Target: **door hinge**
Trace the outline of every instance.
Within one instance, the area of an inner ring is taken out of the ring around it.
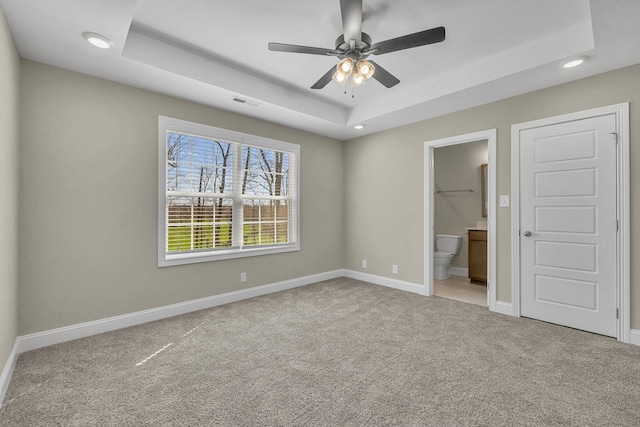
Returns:
[[[619,222],[620,221],[616,220],[616,231],[619,231]]]
[[[615,137],[615,139],[616,145],[619,141],[619,136],[618,132],[611,132],[610,134],[614,135]]]
[[[619,310],[617,307],[616,312],[616,319],[619,319]]]

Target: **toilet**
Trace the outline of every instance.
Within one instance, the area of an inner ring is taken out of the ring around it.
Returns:
[[[434,259],[434,279],[439,280],[445,280],[449,279],[449,265],[452,258],[459,253],[462,241],[462,236],[456,235],[450,235],[438,234],[436,237],[436,247],[437,251],[433,253]]]

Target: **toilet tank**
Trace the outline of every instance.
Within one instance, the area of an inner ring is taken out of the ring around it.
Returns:
[[[453,235],[438,234],[436,237],[436,245],[437,251],[449,253],[455,255],[459,253],[462,241],[462,236],[457,235]]]

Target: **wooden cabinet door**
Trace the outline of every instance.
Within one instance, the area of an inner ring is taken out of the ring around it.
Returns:
[[[469,277],[471,281],[474,281],[486,283],[487,279],[487,232],[483,230],[469,230],[469,246],[468,244],[469,252],[468,256],[469,268]]]

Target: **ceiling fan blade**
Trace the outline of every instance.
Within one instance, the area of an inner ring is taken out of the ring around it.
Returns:
[[[441,42],[445,40],[445,27],[437,27],[431,29],[411,34],[388,40],[373,44],[369,50],[375,55],[379,55],[392,52],[416,47]]]
[[[340,4],[343,27],[344,40],[348,45],[351,40],[355,40],[355,46],[357,46],[361,43],[362,21],[362,13],[363,9],[362,0],[340,0]]]
[[[334,55],[338,54],[332,49],[321,48],[287,44],[270,42],[268,45],[269,50],[274,51],[310,54],[327,56],[328,55]]]
[[[369,60],[375,68],[375,73],[374,71],[373,78],[374,78],[386,87],[390,88],[394,86],[401,81],[398,79],[378,64],[373,61]]]
[[[331,82],[333,75],[336,70],[335,66],[334,66],[330,68],[328,72],[321,77],[311,88],[312,89],[321,89],[325,87],[329,82]]]

